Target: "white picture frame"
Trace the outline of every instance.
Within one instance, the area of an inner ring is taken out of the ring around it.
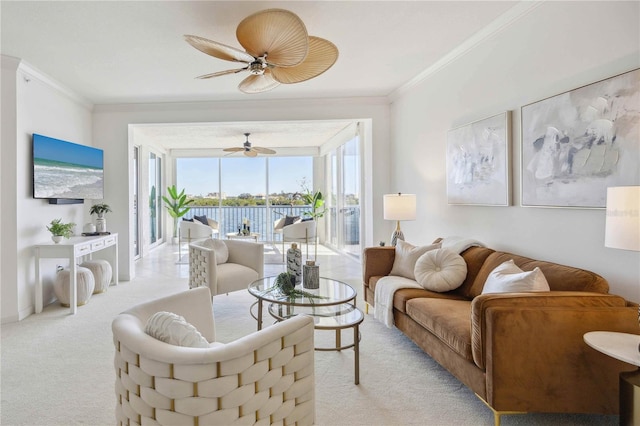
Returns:
[[[507,206],[511,205],[511,169],[510,165],[511,147],[511,115],[509,110],[499,114],[458,127],[449,131],[447,137],[446,169],[447,181],[447,200],[449,205],[470,205]]]
[[[611,186],[640,185],[640,68],[553,96],[521,107],[521,204],[527,207],[603,208],[606,204],[606,189]]]

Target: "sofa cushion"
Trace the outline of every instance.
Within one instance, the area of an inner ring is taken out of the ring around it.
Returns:
[[[525,272],[513,263],[512,259],[502,263],[493,270],[488,276],[481,294],[490,293],[526,292],[531,291],[550,291],[549,286],[542,272],[539,267],[535,267],[532,271]]]
[[[485,283],[488,276],[495,267],[508,260],[513,258],[515,264],[523,270],[528,271],[532,270],[536,267],[539,267],[543,273],[549,285],[551,291],[580,291],[593,292],[607,294],[609,290],[608,282],[599,275],[587,270],[572,267],[549,262],[536,260],[529,258],[504,252],[493,252],[487,257],[482,266],[475,276],[473,283],[468,292],[469,296],[473,298],[481,294]],[[471,269],[467,275],[471,275]],[[463,257],[467,258],[463,252]],[[476,249],[472,248],[468,250]]]
[[[467,270],[466,263],[462,257],[455,252],[448,249],[437,249],[428,251],[417,260],[414,271],[416,280],[423,288],[437,292],[446,292],[454,289],[460,286],[463,282],[467,274]]]
[[[426,246],[414,246],[401,240],[398,240],[395,250],[395,256],[392,269],[389,275],[399,276],[413,280],[415,280],[415,276],[414,271],[416,262],[420,256],[428,251],[440,248],[440,244],[439,243]]]
[[[208,220],[206,216],[207,215],[197,216],[199,215],[194,215],[194,220],[200,223],[208,226]]]
[[[470,319],[471,307],[471,302],[466,300],[437,299],[433,298],[415,298],[407,301],[406,306],[407,315],[424,328],[435,336],[454,351],[467,360],[473,362],[473,358],[471,346],[471,323]]]
[[[461,253],[461,254],[467,265],[467,275],[461,286],[454,290],[454,292],[461,295],[469,300],[470,300],[477,295],[472,292],[475,279],[486,260],[496,250],[484,247],[472,247]]]
[[[209,343],[194,326],[186,321],[184,317],[170,312],[161,311],[154,314],[148,319],[145,328],[145,333],[159,340],[172,345],[197,348],[205,348],[209,347]]]
[[[283,226],[286,226],[291,225],[295,223],[300,220],[300,217],[298,216],[291,216],[287,215],[286,217],[285,215],[285,220]]]

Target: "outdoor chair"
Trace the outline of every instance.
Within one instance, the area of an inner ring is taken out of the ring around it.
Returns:
[[[138,305],[118,315],[112,322],[115,356],[116,421],[118,425],[140,424],[175,425],[284,424],[311,425],[315,419],[314,349],[314,325],[312,317],[301,315],[278,323],[225,344],[215,341],[215,328],[210,291],[205,287],[182,292]],[[187,347],[166,343],[153,337],[145,332],[148,320],[158,312],[169,312],[183,317],[191,333],[194,326],[202,347]]]
[[[207,219],[209,224],[206,225],[196,220],[190,221],[184,220],[180,221],[179,228],[179,255],[178,262],[182,262],[182,244],[185,243],[189,244],[193,241],[205,238],[211,238],[218,234],[219,228],[218,222],[212,219]]]
[[[298,222],[282,227],[282,231],[283,263],[285,258],[285,242],[291,242],[304,243],[306,244],[307,258],[309,257],[309,242],[313,242],[314,246],[314,259],[317,258],[317,222],[314,220],[307,220]]]

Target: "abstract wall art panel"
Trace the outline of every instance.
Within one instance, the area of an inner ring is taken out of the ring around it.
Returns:
[[[447,198],[449,204],[482,205],[507,206],[511,204],[510,177],[510,112],[506,112],[459,127],[448,132],[446,161],[447,165]]]
[[[640,185],[640,69],[619,75],[521,107],[522,152],[522,206],[553,207],[605,208],[606,188],[611,186]]]

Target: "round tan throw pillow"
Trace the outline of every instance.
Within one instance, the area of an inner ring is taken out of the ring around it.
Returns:
[[[463,258],[455,252],[448,249],[437,249],[426,252],[418,259],[415,265],[414,273],[417,281],[423,288],[436,292],[446,292],[458,288],[465,280],[467,273],[467,265]]]

